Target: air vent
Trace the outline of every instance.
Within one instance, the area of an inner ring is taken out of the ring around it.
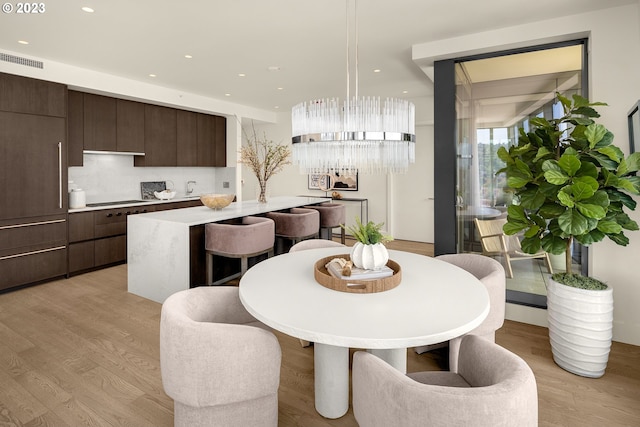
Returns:
[[[16,56],[7,54],[0,52],[0,61],[3,61],[17,64],[36,68],[43,69],[43,62]]]

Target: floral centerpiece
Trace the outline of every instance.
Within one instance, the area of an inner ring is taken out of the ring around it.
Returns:
[[[247,145],[242,146],[240,150],[240,158],[239,163],[247,165],[253,172],[258,180],[260,191],[258,198],[258,203],[266,203],[266,192],[268,180],[275,174],[281,171],[285,165],[290,164],[291,151],[289,147],[283,144],[277,143],[267,138],[265,132],[262,138],[258,138],[255,128],[252,126],[252,135],[245,134],[247,141]]]

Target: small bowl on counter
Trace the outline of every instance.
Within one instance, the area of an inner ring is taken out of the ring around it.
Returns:
[[[157,199],[164,200],[169,200],[174,198],[177,192],[169,190],[165,190],[163,191],[158,192],[156,191],[155,190],[154,195]]]
[[[235,198],[235,194],[204,194],[199,197],[204,206],[206,206],[212,209],[217,210],[227,207]]]

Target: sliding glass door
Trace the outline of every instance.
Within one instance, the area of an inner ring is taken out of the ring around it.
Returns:
[[[575,93],[586,96],[586,39],[549,46],[541,46],[516,52],[512,51],[454,60],[455,87],[450,95],[455,99],[455,131],[453,140],[443,141],[436,140],[436,144],[455,144],[456,169],[453,177],[455,185],[455,252],[482,252],[482,246],[474,223],[474,219],[497,219],[506,218],[507,207],[512,203],[512,196],[507,187],[504,174],[496,174],[504,165],[497,155],[498,148],[517,144],[519,127],[529,131],[529,120],[533,117],[553,118],[562,113],[556,98],[556,92],[569,97]],[[511,301],[536,306],[546,306],[546,289],[547,271],[544,264],[536,259],[510,263],[515,275],[507,284]],[[582,263],[580,247],[574,249],[574,261],[578,264]],[[436,230],[449,220],[436,214]],[[436,184],[451,185],[447,178],[436,175]],[[436,249],[444,246],[436,234]],[[438,80],[436,79],[436,105],[438,105]],[[564,266],[556,263],[556,269],[563,270]],[[436,134],[441,123],[435,121]]]

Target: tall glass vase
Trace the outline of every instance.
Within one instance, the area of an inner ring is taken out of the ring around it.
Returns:
[[[267,203],[267,181],[262,179],[259,179],[259,193],[257,197],[258,204],[259,203]]]

